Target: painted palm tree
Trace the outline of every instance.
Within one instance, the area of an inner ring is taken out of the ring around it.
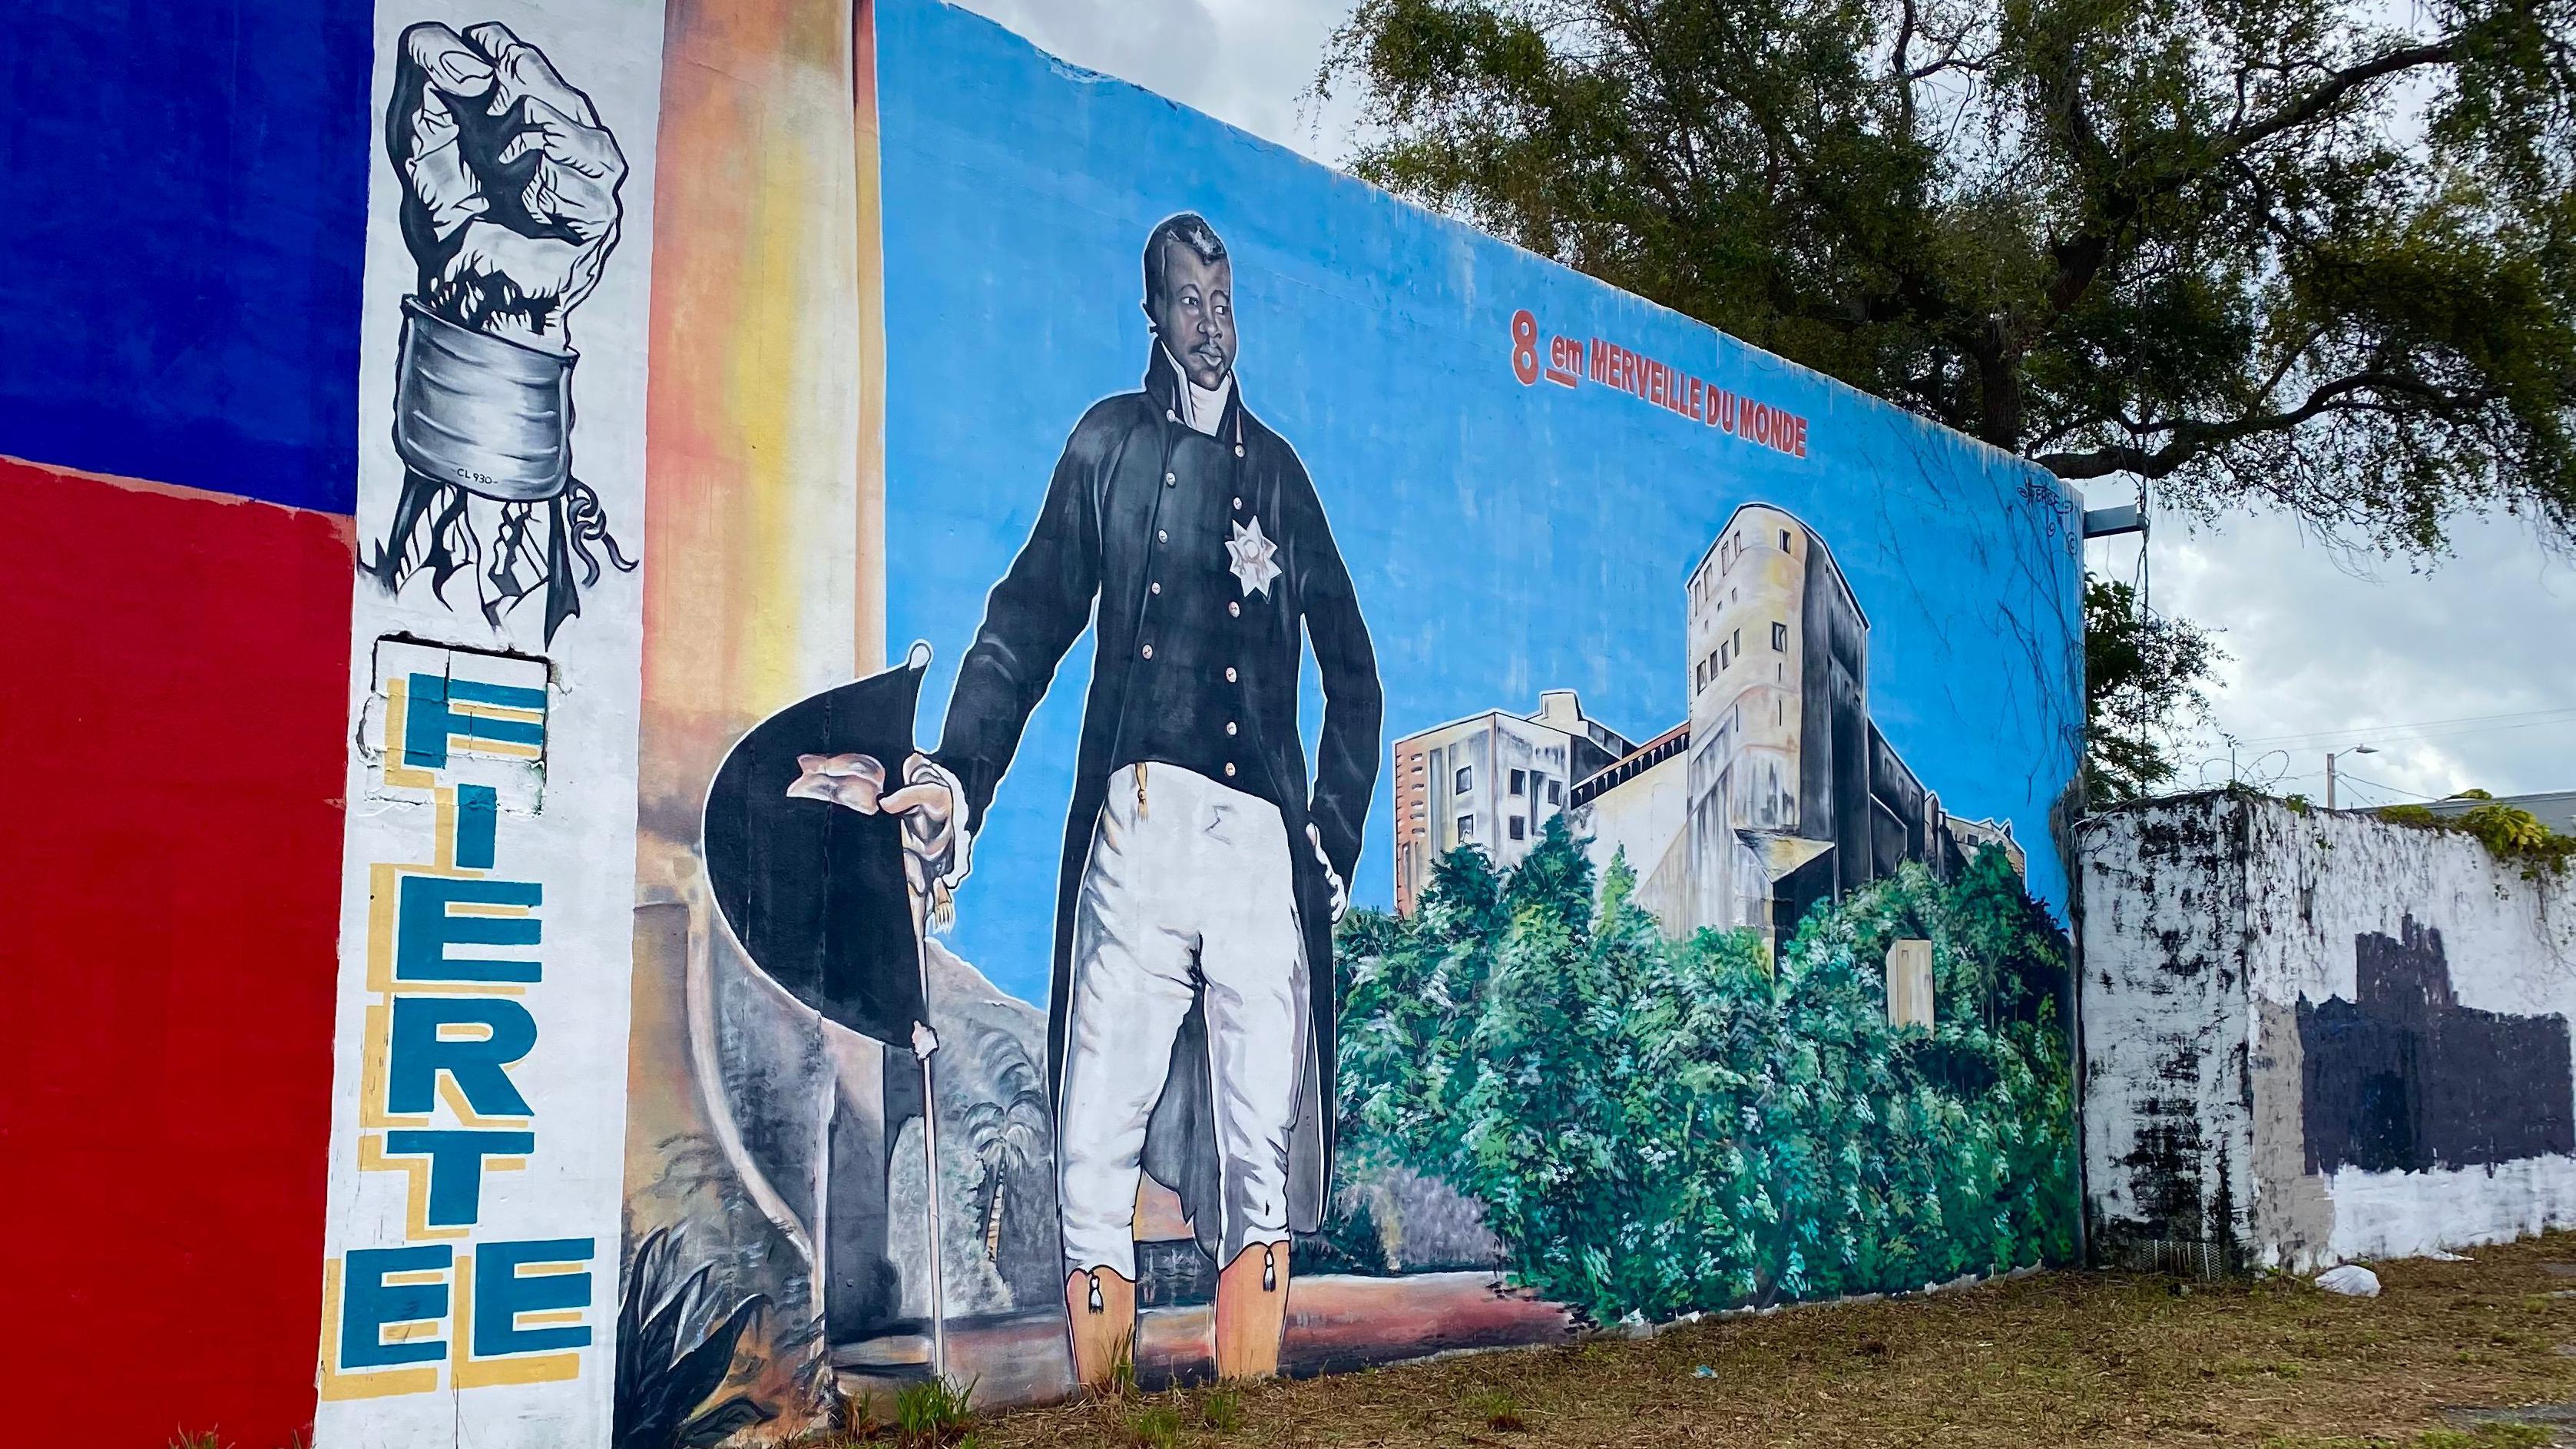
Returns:
[[[1049,1125],[1047,1100],[1038,1071],[1021,1044],[1006,1031],[978,1025],[968,1045],[974,1053],[978,1076],[991,1090],[964,1112],[964,1125],[970,1148],[983,1168],[978,1190],[984,1250],[988,1261],[999,1261],[1004,1204],[1011,1175],[1031,1169],[1043,1154]]]

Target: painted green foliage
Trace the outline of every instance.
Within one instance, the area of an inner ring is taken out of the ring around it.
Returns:
[[[1537,849],[1507,874],[1470,849],[1442,860],[1422,908],[1408,919],[1367,912],[1342,928],[1341,1113],[1351,1162],[1404,1163],[1479,1199],[1519,1281],[1600,1321],[1899,1288],[2073,1255],[2077,1206],[2063,942],[1998,852],[1986,851],[1947,886],[1916,865],[1810,917],[1772,964],[1756,933],[1707,931],[1670,943],[1631,898],[1633,875],[1619,859],[1601,883],[1560,820],[1551,820]],[[1888,1026],[1882,961],[1900,936],[1932,941],[1937,1005],[1934,1028]]]

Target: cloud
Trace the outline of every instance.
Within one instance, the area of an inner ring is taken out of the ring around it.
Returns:
[[[1346,107],[1325,106],[1319,114],[1304,99],[1331,33],[1351,8],[1342,0],[962,0],[966,8],[983,14],[1067,61],[1141,85],[1252,133],[1334,164],[1347,149],[1339,120]]]
[[[2323,800],[2325,751],[2369,743],[2378,753],[2342,760],[2342,805],[2390,803],[2479,787],[2506,794],[2576,787],[2576,667],[2576,570],[2513,520],[2467,520],[2454,528],[2454,553],[2428,568],[2336,551],[2277,515],[2227,517],[2217,527],[2192,530],[2169,518],[2148,548],[2148,580],[2156,607],[2217,629],[2230,656],[2213,699],[2220,729],[2240,740],[2236,767],[2244,777]],[[2094,569],[2134,578],[2137,546],[2122,539],[2091,546]],[[2227,778],[2227,743],[2216,736],[2203,741],[2191,773]]]
[[[1209,109],[1211,64],[1220,51],[1220,33],[1214,16],[1203,0],[967,0],[966,7],[997,21],[1046,50],[1070,62],[1127,80],[1202,109]]]

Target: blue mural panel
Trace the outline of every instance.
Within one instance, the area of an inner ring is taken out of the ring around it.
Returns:
[[[11,9],[8,44],[0,47],[0,168],[11,178],[11,217],[0,250],[0,453],[87,471],[142,478],[344,513],[353,509],[360,262],[368,156],[369,7],[310,0],[228,0],[175,6],[127,0],[35,0]]]
[[[1125,84],[1077,69],[937,0],[889,0],[875,9],[884,226],[887,651],[920,670],[915,752],[902,761],[800,735],[786,799],[897,817],[923,949],[921,1022],[832,1018],[922,1063],[922,1086],[885,1086],[891,1164],[909,1160],[918,1090],[967,1128],[984,1238],[933,1225],[975,1324],[927,1347],[1025,1397],[1106,1380],[1130,1347],[1144,1378],[1249,1377],[1560,1338],[1571,1326],[1910,1287],[2071,1256],[2076,1242],[2066,878],[2051,843],[2081,744],[2080,515],[2070,491],[2030,465]],[[841,1362],[894,1362],[919,1318],[905,1289],[848,1297],[834,1331]],[[943,1201],[888,1171],[882,1254],[903,1263],[895,1228]],[[749,867],[810,894],[840,868],[786,849]]]
[[[1028,537],[1068,431],[1096,399],[1140,387],[1153,346],[1141,300],[1140,247],[1158,220],[1183,211],[1204,215],[1230,251],[1240,335],[1240,400],[1302,459],[1357,588],[1384,686],[1387,741],[1486,711],[1534,713],[1545,690],[1575,690],[1584,716],[1639,744],[1687,720],[1695,700],[1686,588],[1736,509],[1765,504],[1801,519],[1829,549],[1865,617],[1867,718],[1949,816],[2012,826],[2034,896],[2063,912],[2065,887],[2047,821],[2076,764],[2079,724],[2077,503],[2045,473],[1670,312],[1413,207],[1142,90],[1068,66],[968,13],[901,0],[880,11],[890,366],[887,448],[892,641],[933,643],[927,738],[990,589]],[[1032,997],[1043,990],[1092,641],[1084,635],[1031,720],[975,847],[975,910],[960,910],[955,947],[1002,985]],[[1380,769],[1352,894],[1362,906],[1396,906],[1396,779]],[[1757,403],[1792,416],[1798,450],[1766,446],[1719,415]],[[1324,711],[1312,677],[1301,714],[1310,759]],[[1536,377],[1515,371],[1523,339]]]

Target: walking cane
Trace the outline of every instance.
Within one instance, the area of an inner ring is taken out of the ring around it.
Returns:
[[[932,1365],[935,1378],[946,1381],[944,1266],[935,1086],[933,1062],[937,1048],[936,1031],[931,1032],[932,1050],[920,1052],[919,1032],[931,1030],[929,962],[926,926],[931,903],[926,896],[934,884],[925,877],[919,889],[910,892],[924,1019],[916,1030],[915,1051],[921,1074],[926,1196],[925,1210],[932,1302]],[[932,660],[928,643],[916,640],[908,654],[906,665],[918,675]]]
[[[944,1265],[941,1220],[938,1142],[933,1067],[936,1046],[928,1053],[915,1050],[921,1073],[925,1154],[926,1212],[932,1305],[932,1364],[935,1376],[944,1381],[946,1376]],[[927,1007],[929,987],[925,950],[922,983],[924,1002]]]

